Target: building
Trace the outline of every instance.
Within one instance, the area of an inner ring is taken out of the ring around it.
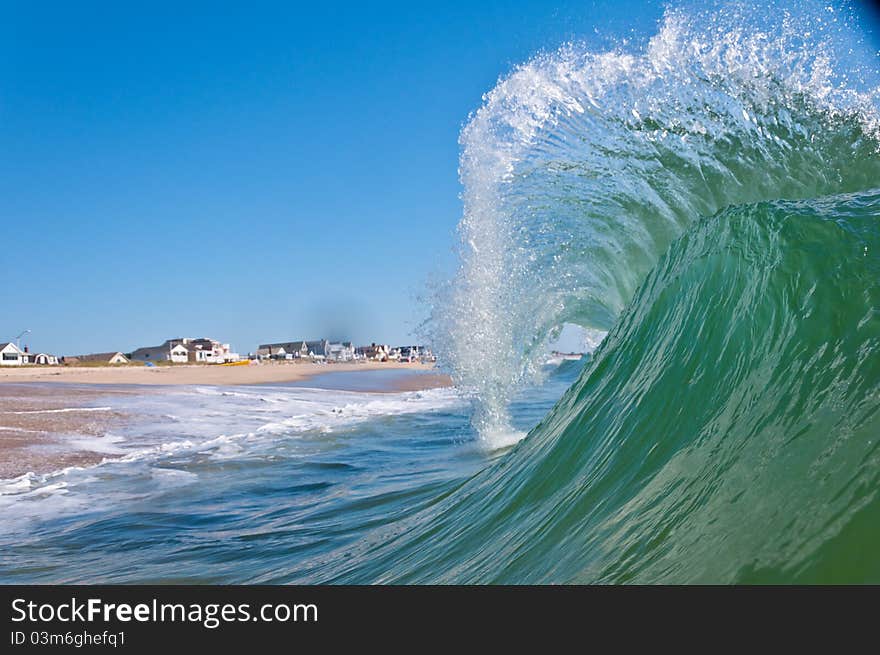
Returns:
[[[188,354],[188,361],[192,363],[225,363],[239,361],[240,357],[237,353],[233,353],[230,345],[222,343],[214,339],[208,338],[184,338],[178,339],[168,340],[171,345],[182,345],[187,348]]]
[[[60,362],[57,356],[45,353],[27,353],[28,359],[28,363],[36,365],[58,365]]]
[[[38,365],[59,365],[59,358],[54,355],[43,353],[31,353],[27,347],[22,350],[12,343],[0,343],[0,365],[5,366]]]
[[[351,342],[327,342],[325,350],[325,356],[328,360],[337,362],[350,361],[355,358],[355,350]]]
[[[316,360],[322,360],[328,357],[330,343],[324,339],[310,341],[302,340],[287,342],[283,342],[267,344],[262,344],[258,347],[257,354],[260,358],[289,359],[310,358]]]
[[[437,361],[430,349],[421,345],[411,345],[409,346],[402,346],[396,349],[399,353],[399,360],[403,362],[430,362]]]
[[[412,345],[408,346],[401,346],[393,350],[397,355],[397,359],[402,362],[435,362],[436,358],[430,349],[421,345]]]
[[[293,353],[288,353],[286,349],[282,346],[277,346],[269,345],[267,346],[258,348],[256,355],[258,359],[264,359],[287,360],[295,358]]]
[[[167,340],[160,346],[140,348],[129,355],[131,360],[146,362],[154,362],[169,361],[173,363],[223,363],[239,361],[240,355],[231,351],[231,346],[209,338],[176,338]]]
[[[101,364],[112,365],[127,364],[131,362],[122,352],[116,352],[96,353],[83,355],[71,356],[65,356],[63,359],[65,365],[92,364]]]
[[[143,347],[134,351],[129,355],[129,359],[133,361],[148,362],[163,362],[168,361],[174,363],[187,363],[189,360],[189,351],[185,346],[179,343],[173,345],[170,340],[159,346],[149,347]]]
[[[24,351],[20,350],[14,343],[7,342],[5,343],[0,343],[0,366],[20,366],[26,363],[26,359]]]
[[[373,343],[371,345],[358,347],[355,350],[355,358],[376,361],[387,361],[390,348],[390,346]]]

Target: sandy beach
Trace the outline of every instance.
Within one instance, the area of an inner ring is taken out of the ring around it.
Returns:
[[[113,427],[123,425],[128,417],[102,405],[102,399],[125,392],[117,389],[102,389],[98,391],[79,388],[66,388],[62,391],[46,385],[26,385],[8,384],[0,387],[0,479],[10,478],[30,471],[37,473],[60,469],[69,466],[84,466],[100,462],[105,455],[77,446],[78,439],[103,435]]]
[[[450,386],[450,379],[436,371],[432,364],[370,362],[345,364],[273,363],[238,366],[185,365],[156,367],[21,367],[0,369],[0,479],[8,479],[28,472],[43,473],[71,466],[86,466],[97,463],[109,455],[82,447],[83,438],[99,437],[125,424],[131,417],[103,406],[109,397],[124,394],[156,393],[162,385],[228,386],[293,383],[328,374],[383,370],[402,372],[399,379],[394,379],[385,387],[370,390],[377,392],[403,392]],[[157,387],[152,392],[140,385]]]
[[[105,385],[221,385],[226,386],[296,382],[304,380],[316,375],[338,372],[399,369],[425,372],[429,378],[421,388],[448,386],[452,383],[448,377],[436,374],[434,364],[381,362],[337,363],[329,364],[280,362],[265,362],[241,366],[197,365],[95,367],[58,366],[54,367],[16,367],[0,368],[0,383],[54,382]],[[406,388],[399,390],[413,390],[413,383],[418,389],[417,380],[408,380]]]

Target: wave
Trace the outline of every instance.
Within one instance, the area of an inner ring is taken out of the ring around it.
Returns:
[[[92,490],[95,479],[112,480],[116,474],[125,480],[135,471],[164,469],[163,479],[168,478],[167,468],[192,460],[223,462],[261,456],[276,456],[285,442],[297,442],[317,434],[326,435],[352,431],[360,425],[408,415],[427,415],[458,410],[467,402],[461,393],[451,388],[383,394],[365,393],[306,388],[282,388],[262,387],[219,389],[195,386],[140,396],[124,395],[117,399],[115,407],[81,408],[87,410],[115,411],[130,416],[130,425],[119,433],[96,436],[68,435],[58,447],[73,452],[84,451],[106,455],[98,463],[87,466],[71,466],[40,474],[29,472],[12,479],[0,479],[0,510],[14,510],[15,517],[5,521],[0,533],[19,529],[22,522],[37,516],[45,518],[54,512],[88,507],[89,499],[101,494]],[[24,509],[21,503],[36,499],[41,501],[49,497],[65,496],[57,503]],[[0,430],[39,432],[0,426]],[[166,413],[171,406],[178,410],[176,416]]]
[[[478,392],[475,424],[490,444],[507,423],[507,406],[516,390],[540,369],[546,341],[563,322],[608,332],[575,383],[529,435],[485,469],[426,507],[347,548],[304,564],[296,580],[355,583],[683,583],[880,582],[880,190],[880,159],[876,54],[865,45],[848,9],[811,5],[756,8],[724,4],[706,13],[669,9],[656,34],[641,47],[597,53],[577,44],[537,57],[500,81],[462,132],[461,176],[465,188],[460,271],[437,305],[437,335],[457,381]]]
[[[880,581],[880,348],[880,190],[801,201],[777,201],[732,207],[696,224],[662,256],[580,377],[550,414],[510,453],[425,510],[309,570],[310,579],[335,582],[453,583],[662,582],[762,583]]]
[[[464,212],[460,225],[460,272],[436,302],[431,334],[458,384],[478,391],[475,425],[484,434],[508,425],[507,405],[520,387],[540,376],[546,343],[565,322],[604,332],[611,329],[643,280],[672,242],[698,220],[728,206],[774,199],[804,199],[871,188],[880,177],[878,149],[878,76],[876,58],[847,9],[801,2],[788,8],[725,3],[703,11],[668,9],[656,35],[641,44],[597,53],[584,44],[568,44],[553,53],[539,55],[500,81],[460,135]]]

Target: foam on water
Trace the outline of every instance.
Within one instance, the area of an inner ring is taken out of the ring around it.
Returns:
[[[272,452],[281,441],[295,440],[313,434],[327,434],[346,430],[368,421],[411,413],[429,413],[462,407],[466,401],[453,388],[391,394],[358,393],[320,389],[251,387],[233,388],[195,387],[138,395],[123,394],[115,398],[113,406],[83,409],[95,411],[118,411],[132,416],[133,424],[112,434],[90,437],[65,437],[61,443],[67,448],[106,454],[106,458],[94,467],[71,467],[45,474],[28,473],[11,480],[0,480],[0,510],[15,507],[15,517],[2,522],[5,529],[20,529],[20,521],[66,512],[80,511],[89,504],[83,499],[102,493],[101,476],[131,475],[132,470],[148,471],[155,480],[178,483],[195,481],[199,474],[167,467],[169,463],[204,458],[219,461],[255,456],[262,452]],[[116,499],[127,498],[130,493],[115,485]],[[78,499],[46,500],[58,496],[68,496],[75,491]],[[39,501],[25,511],[21,502]]]

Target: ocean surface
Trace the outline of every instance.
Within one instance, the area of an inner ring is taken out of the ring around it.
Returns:
[[[500,79],[461,131],[462,208],[458,273],[436,290],[426,334],[456,383],[456,388],[401,394],[368,394],[356,379],[340,381],[347,391],[296,387],[172,390],[115,400],[141,421],[90,445],[122,458],[94,467],[4,481],[0,490],[0,582],[689,583],[880,583],[880,71],[877,48],[847,5],[805,2],[683,4],[671,6],[655,31],[609,44],[577,41],[537,55]],[[581,365],[543,366],[549,345],[562,325],[580,325],[593,356]]]
[[[232,387],[120,387],[127,392],[101,396],[92,403],[97,411],[116,411],[133,417],[121,430],[101,437],[70,437],[76,447],[107,454],[104,464],[0,481],[0,583],[271,583],[324,581],[326,557],[332,559],[355,543],[368,541],[376,528],[411,514],[454,488],[505,452],[485,450],[470,422],[472,397],[450,388],[400,393],[364,393],[363,389],[391,388],[407,371],[380,371],[330,373],[291,385]],[[534,426],[577,377],[580,361],[549,368],[545,384],[525,392],[511,411],[521,431]],[[89,389],[85,384],[52,386],[62,398],[66,388]]]

